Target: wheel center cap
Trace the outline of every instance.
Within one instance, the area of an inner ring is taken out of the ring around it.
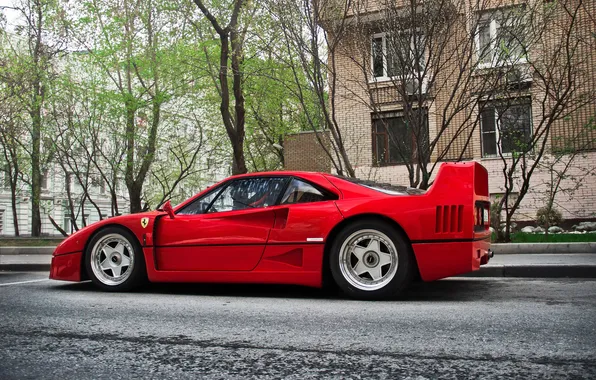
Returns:
[[[363,256],[363,261],[366,266],[370,268],[377,266],[379,262],[379,257],[377,253],[373,251],[367,251]]]
[[[111,256],[111,261],[116,264],[120,262],[120,255],[116,253]]]

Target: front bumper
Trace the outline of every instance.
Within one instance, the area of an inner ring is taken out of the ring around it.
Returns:
[[[71,253],[52,257],[49,279],[68,281],[74,281],[78,282],[81,281],[81,268],[82,252],[75,252]]]

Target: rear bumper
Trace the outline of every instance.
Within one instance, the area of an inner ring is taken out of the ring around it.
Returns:
[[[49,279],[68,281],[74,281],[78,282],[81,281],[81,266],[82,252],[76,252],[52,257]]]
[[[425,281],[431,281],[443,278],[471,272],[479,269],[481,265],[487,264],[492,256],[492,252],[490,249],[490,242],[489,238],[482,240],[460,242],[462,241],[431,243],[417,243],[412,245],[417,262],[421,277]]]

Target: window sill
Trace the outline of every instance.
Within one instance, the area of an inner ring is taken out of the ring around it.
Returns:
[[[422,77],[422,81],[425,82],[427,81],[427,77],[431,74],[429,73],[423,75],[423,73],[419,71],[418,75],[410,75],[402,77],[397,76],[393,77],[373,77],[368,79],[368,84],[380,84],[387,85],[393,84],[397,85],[403,81],[410,81]]]
[[[371,78],[368,80],[368,84],[375,84],[388,85],[393,84],[396,80],[396,78],[386,77],[373,77],[375,78]]]
[[[375,164],[373,163],[372,167],[378,168],[389,167],[400,166],[404,166],[407,164],[405,163],[379,163]]]
[[[484,161],[493,161],[500,160],[503,158],[508,158],[512,156],[509,154],[507,155],[503,155],[503,157],[496,155],[498,156],[493,156],[481,157],[481,160]]]
[[[484,71],[484,72],[488,71],[514,67],[527,65],[528,63],[527,59],[525,58],[517,61],[513,63],[501,63],[503,64],[495,63],[488,63],[478,64],[475,71],[477,73]]]

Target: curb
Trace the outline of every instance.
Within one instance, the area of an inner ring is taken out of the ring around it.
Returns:
[[[15,263],[13,264],[0,264],[0,272],[50,272],[50,264],[39,264]]]
[[[12,246],[0,246],[0,255],[44,255],[52,255],[57,246],[30,246],[26,247]]]
[[[500,265],[481,267],[480,270],[462,275],[461,277],[494,277],[517,278],[584,278],[588,279],[592,278],[596,278],[596,265],[518,265],[514,266]]]
[[[512,254],[543,254],[548,253],[555,254],[578,253],[589,253],[596,254],[596,243],[592,242],[586,243],[492,243],[491,248],[495,253],[495,255]]]

